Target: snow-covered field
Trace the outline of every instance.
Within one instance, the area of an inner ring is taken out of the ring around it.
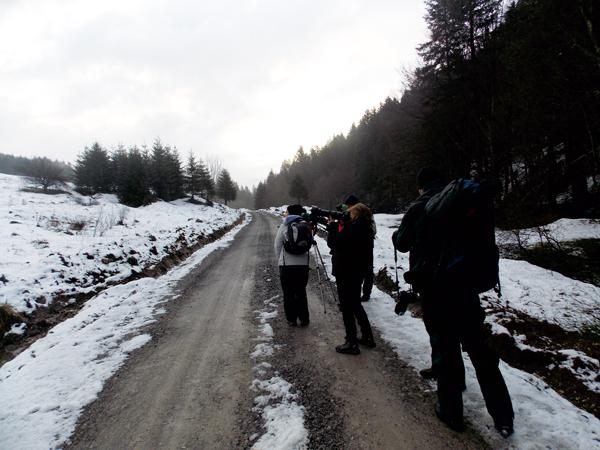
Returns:
[[[591,219],[569,219],[563,218],[541,227],[518,230],[518,234],[522,245],[529,246],[537,244],[546,240],[547,235],[559,242],[570,241],[581,239],[600,239],[600,221]],[[517,244],[517,234],[513,231],[499,231],[497,234],[497,241],[502,244]]]
[[[88,301],[78,314],[54,327],[48,334],[0,368],[0,449],[41,449],[56,448],[69,437],[84,406],[93,401],[101,390],[105,381],[122,365],[129,353],[151,340],[151,336],[142,332],[142,327],[152,322],[164,311],[161,307],[161,303],[177,297],[175,285],[215,249],[227,247],[237,233],[249,220],[249,215],[245,223],[236,227],[219,240],[204,246],[181,264],[159,278],[144,278],[124,284],[110,287]]]
[[[27,184],[23,177],[0,174],[0,246],[2,250],[0,257],[0,304],[8,303],[18,311],[30,312],[40,306],[48,305],[57,296],[74,296],[78,294],[92,292],[128,278],[133,273],[156,264],[172,251],[195,242],[200,238],[235,221],[239,215],[239,211],[220,205],[213,207],[191,204],[183,200],[171,202],[157,202],[141,208],[130,208],[118,203],[114,195],[100,195],[90,204],[90,199],[71,191],[67,194],[47,195],[20,191]]]

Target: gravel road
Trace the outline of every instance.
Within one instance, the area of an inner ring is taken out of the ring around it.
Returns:
[[[258,324],[255,311],[263,307],[265,299],[281,294],[272,243],[279,220],[266,214],[253,213],[254,220],[238,234],[230,247],[213,253],[180,284],[181,297],[166,304],[167,313],[147,329],[154,336],[150,343],[132,354],[126,363],[106,385],[98,399],[84,411],[68,448],[144,449],[161,448],[215,449],[248,448],[264,430],[259,412],[252,410],[254,393],[250,388],[254,375],[250,355],[256,343]],[[283,345],[270,360],[273,369],[294,386],[305,411],[305,425],[309,432],[309,448],[338,449],[384,449],[485,448],[486,444],[472,431],[460,434],[450,431],[433,416],[434,392],[376,336],[377,349],[364,349],[360,356],[339,355],[334,349],[344,338],[342,319],[329,295],[325,315],[315,273],[312,269],[308,290],[311,322],[308,328],[291,328],[284,321],[282,303],[278,315],[272,322],[276,344]]]

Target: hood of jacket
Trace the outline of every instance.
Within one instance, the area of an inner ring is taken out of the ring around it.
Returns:
[[[302,217],[297,215],[287,215],[289,216],[285,217],[284,222],[283,222],[286,226],[292,222],[293,222],[299,219],[302,219]]]

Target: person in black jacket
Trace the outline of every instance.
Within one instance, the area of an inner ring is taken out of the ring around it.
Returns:
[[[454,430],[460,431],[464,430],[462,394],[464,387],[464,367],[460,348],[467,352],[475,368],[477,377],[488,411],[494,420],[495,427],[505,438],[513,433],[513,409],[509,393],[498,366],[499,358],[495,351],[486,344],[483,325],[485,314],[480,305],[479,298],[463,280],[455,280],[445,274],[438,266],[444,246],[441,230],[437,230],[425,214],[425,206],[430,198],[441,190],[440,176],[435,170],[426,168],[418,172],[417,181],[420,195],[407,211],[398,230],[393,235],[395,248],[402,252],[410,251],[409,261],[410,269],[405,278],[421,296],[424,320],[432,346],[432,366],[438,382],[438,401],[435,408],[436,416]]]
[[[373,241],[373,245],[370,252],[364,262],[364,272],[362,286],[362,293],[361,302],[369,302],[374,282],[374,263],[373,252],[374,240]],[[343,203],[346,207],[346,209],[351,207],[359,203],[358,197],[354,194],[350,194],[344,199]],[[371,214],[372,219],[371,224],[373,239],[376,237],[377,231],[375,220]]]
[[[361,286],[364,275],[364,264],[373,248],[373,237],[371,229],[372,214],[368,207],[361,202],[349,208],[347,219],[339,222],[330,222],[328,226],[328,237],[327,242],[332,251],[333,274],[336,278],[337,289],[346,333],[345,343],[336,347],[337,352],[345,354],[360,354],[359,344],[372,348],[376,347],[368,317],[361,303]],[[358,339],[356,321],[360,327],[362,336]]]
[[[417,187],[419,195],[410,206],[405,214],[397,231],[393,233],[392,240],[397,251],[404,252],[409,252],[409,272],[404,274],[405,281],[412,285],[413,290],[419,294],[424,312],[424,323],[430,338],[432,366],[419,372],[426,379],[437,378],[438,366],[440,361],[439,338],[432,322],[432,312],[433,299],[429,298],[436,295],[431,288],[434,276],[434,270],[439,258],[441,243],[435,231],[431,229],[425,217],[424,207],[431,197],[443,189],[442,176],[435,169],[425,168],[419,171],[417,178]],[[462,366],[462,387],[464,387],[464,364]]]

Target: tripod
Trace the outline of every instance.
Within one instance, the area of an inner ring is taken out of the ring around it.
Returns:
[[[323,271],[324,277],[330,290],[332,297],[337,300],[337,297],[332,285],[332,282],[328,275],[326,267],[320,251],[318,246],[315,241],[313,247],[315,250],[315,259],[317,267],[316,267],[319,286],[323,305],[324,310],[324,314],[326,314],[326,304],[322,285],[323,281],[321,277],[320,269],[324,270]],[[320,262],[320,267],[318,266]]]

